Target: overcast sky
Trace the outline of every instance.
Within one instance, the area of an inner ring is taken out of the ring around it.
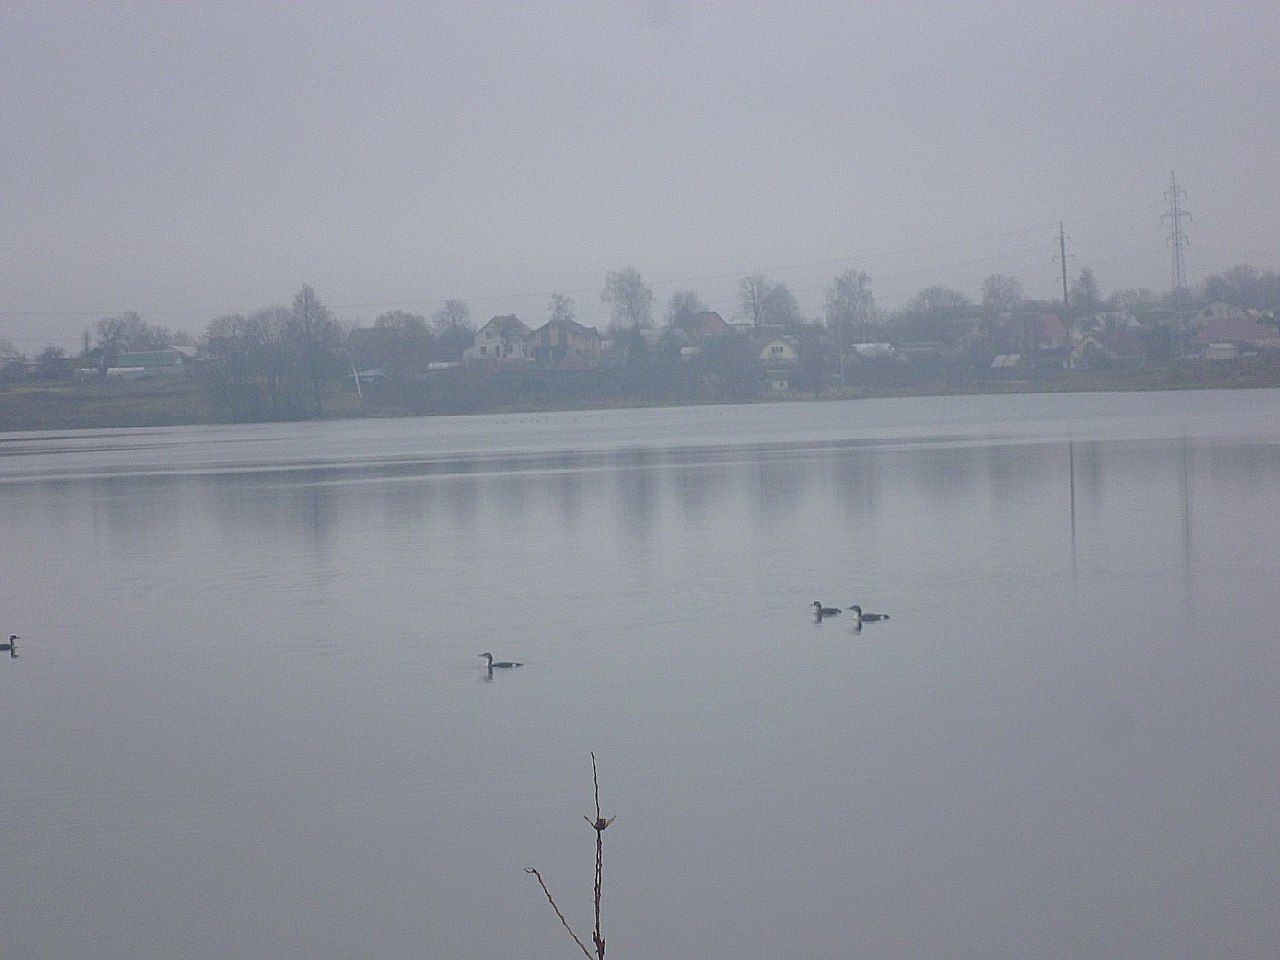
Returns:
[[[579,3],[66,3],[5,0],[0,9],[0,334],[28,351],[50,340],[68,345],[100,315],[134,308],[149,320],[196,331],[215,315],[286,301],[308,281],[345,321],[368,320],[391,306],[431,313],[446,296],[467,298],[479,319],[508,311],[538,322],[551,292],[571,292],[588,323],[606,318],[598,296],[606,270],[634,263],[663,303],[674,287],[693,287],[726,316],[735,311],[737,278],[755,271],[789,282],[807,313],[820,312],[822,284],[848,265],[868,270],[881,304],[900,305],[919,287],[942,282],[974,294],[986,273],[1014,273],[1033,296],[1054,294],[1057,220],[1066,220],[1073,270],[1092,265],[1103,287],[1169,285],[1169,258],[1160,217],[1169,172],[1176,169],[1195,217],[1187,259],[1193,280],[1241,260],[1279,266],[1280,182],[1280,3],[979,3],[774,4],[655,0]]]

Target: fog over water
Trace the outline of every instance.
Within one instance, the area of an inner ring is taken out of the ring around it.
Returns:
[[[605,813],[620,817],[606,836],[605,928],[611,957],[1273,958],[1280,947],[1277,790],[1280,678],[1274,556],[1280,522],[1280,392],[985,397],[0,436],[0,532],[5,542],[3,632],[21,634],[18,659],[0,659],[3,955],[14,960],[60,956],[153,958],[566,957],[573,948],[522,867],[538,865],[584,932],[590,917],[590,749],[600,757]],[[855,634],[848,613],[815,625],[812,599],[892,613]],[[479,652],[526,662],[487,681]]]

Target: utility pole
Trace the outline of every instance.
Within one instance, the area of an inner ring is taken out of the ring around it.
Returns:
[[[840,389],[842,393],[845,383],[844,327],[844,318],[836,315],[836,322],[838,361]]]
[[[1181,206],[1186,197],[1186,193],[1178,187],[1175,174],[1171,171],[1170,186],[1163,196],[1169,204],[1169,209],[1162,217],[1162,221],[1168,221],[1170,225],[1168,240],[1172,253],[1172,267],[1171,271],[1172,291],[1176,294],[1183,292],[1187,286],[1184,251],[1188,243],[1188,239],[1182,225],[1183,221],[1191,219],[1191,213]]]
[[[1068,288],[1065,242],[1065,232],[1063,222],[1060,220],[1060,232],[1059,241],[1060,249],[1061,271],[1064,312],[1069,323],[1070,310]]]

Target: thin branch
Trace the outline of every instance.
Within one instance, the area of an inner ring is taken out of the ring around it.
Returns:
[[[595,801],[596,817],[597,821],[601,819],[601,813],[599,793],[599,785],[596,759],[593,750],[590,754],[591,755],[593,771],[593,780]]]
[[[596,820],[593,826],[596,832],[596,849],[594,891],[594,914],[595,922],[593,939],[597,952],[597,960],[605,960],[605,942],[601,933],[601,915],[603,831],[608,825],[601,815],[597,766],[594,752],[591,752],[596,815]]]
[[[591,954],[588,949],[569,925],[563,913],[557,905],[542,876],[536,868],[525,868],[525,872],[534,876],[539,883],[548,902],[552,907],[563,926],[580,948],[588,960],[592,960]]]

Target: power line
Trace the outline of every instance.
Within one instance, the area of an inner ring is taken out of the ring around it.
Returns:
[[[1061,263],[1061,275],[1063,299],[1063,310],[1069,321],[1070,313],[1070,309],[1068,287],[1065,240],[1066,241],[1064,223],[1060,219],[1059,226],[1059,247]]]

